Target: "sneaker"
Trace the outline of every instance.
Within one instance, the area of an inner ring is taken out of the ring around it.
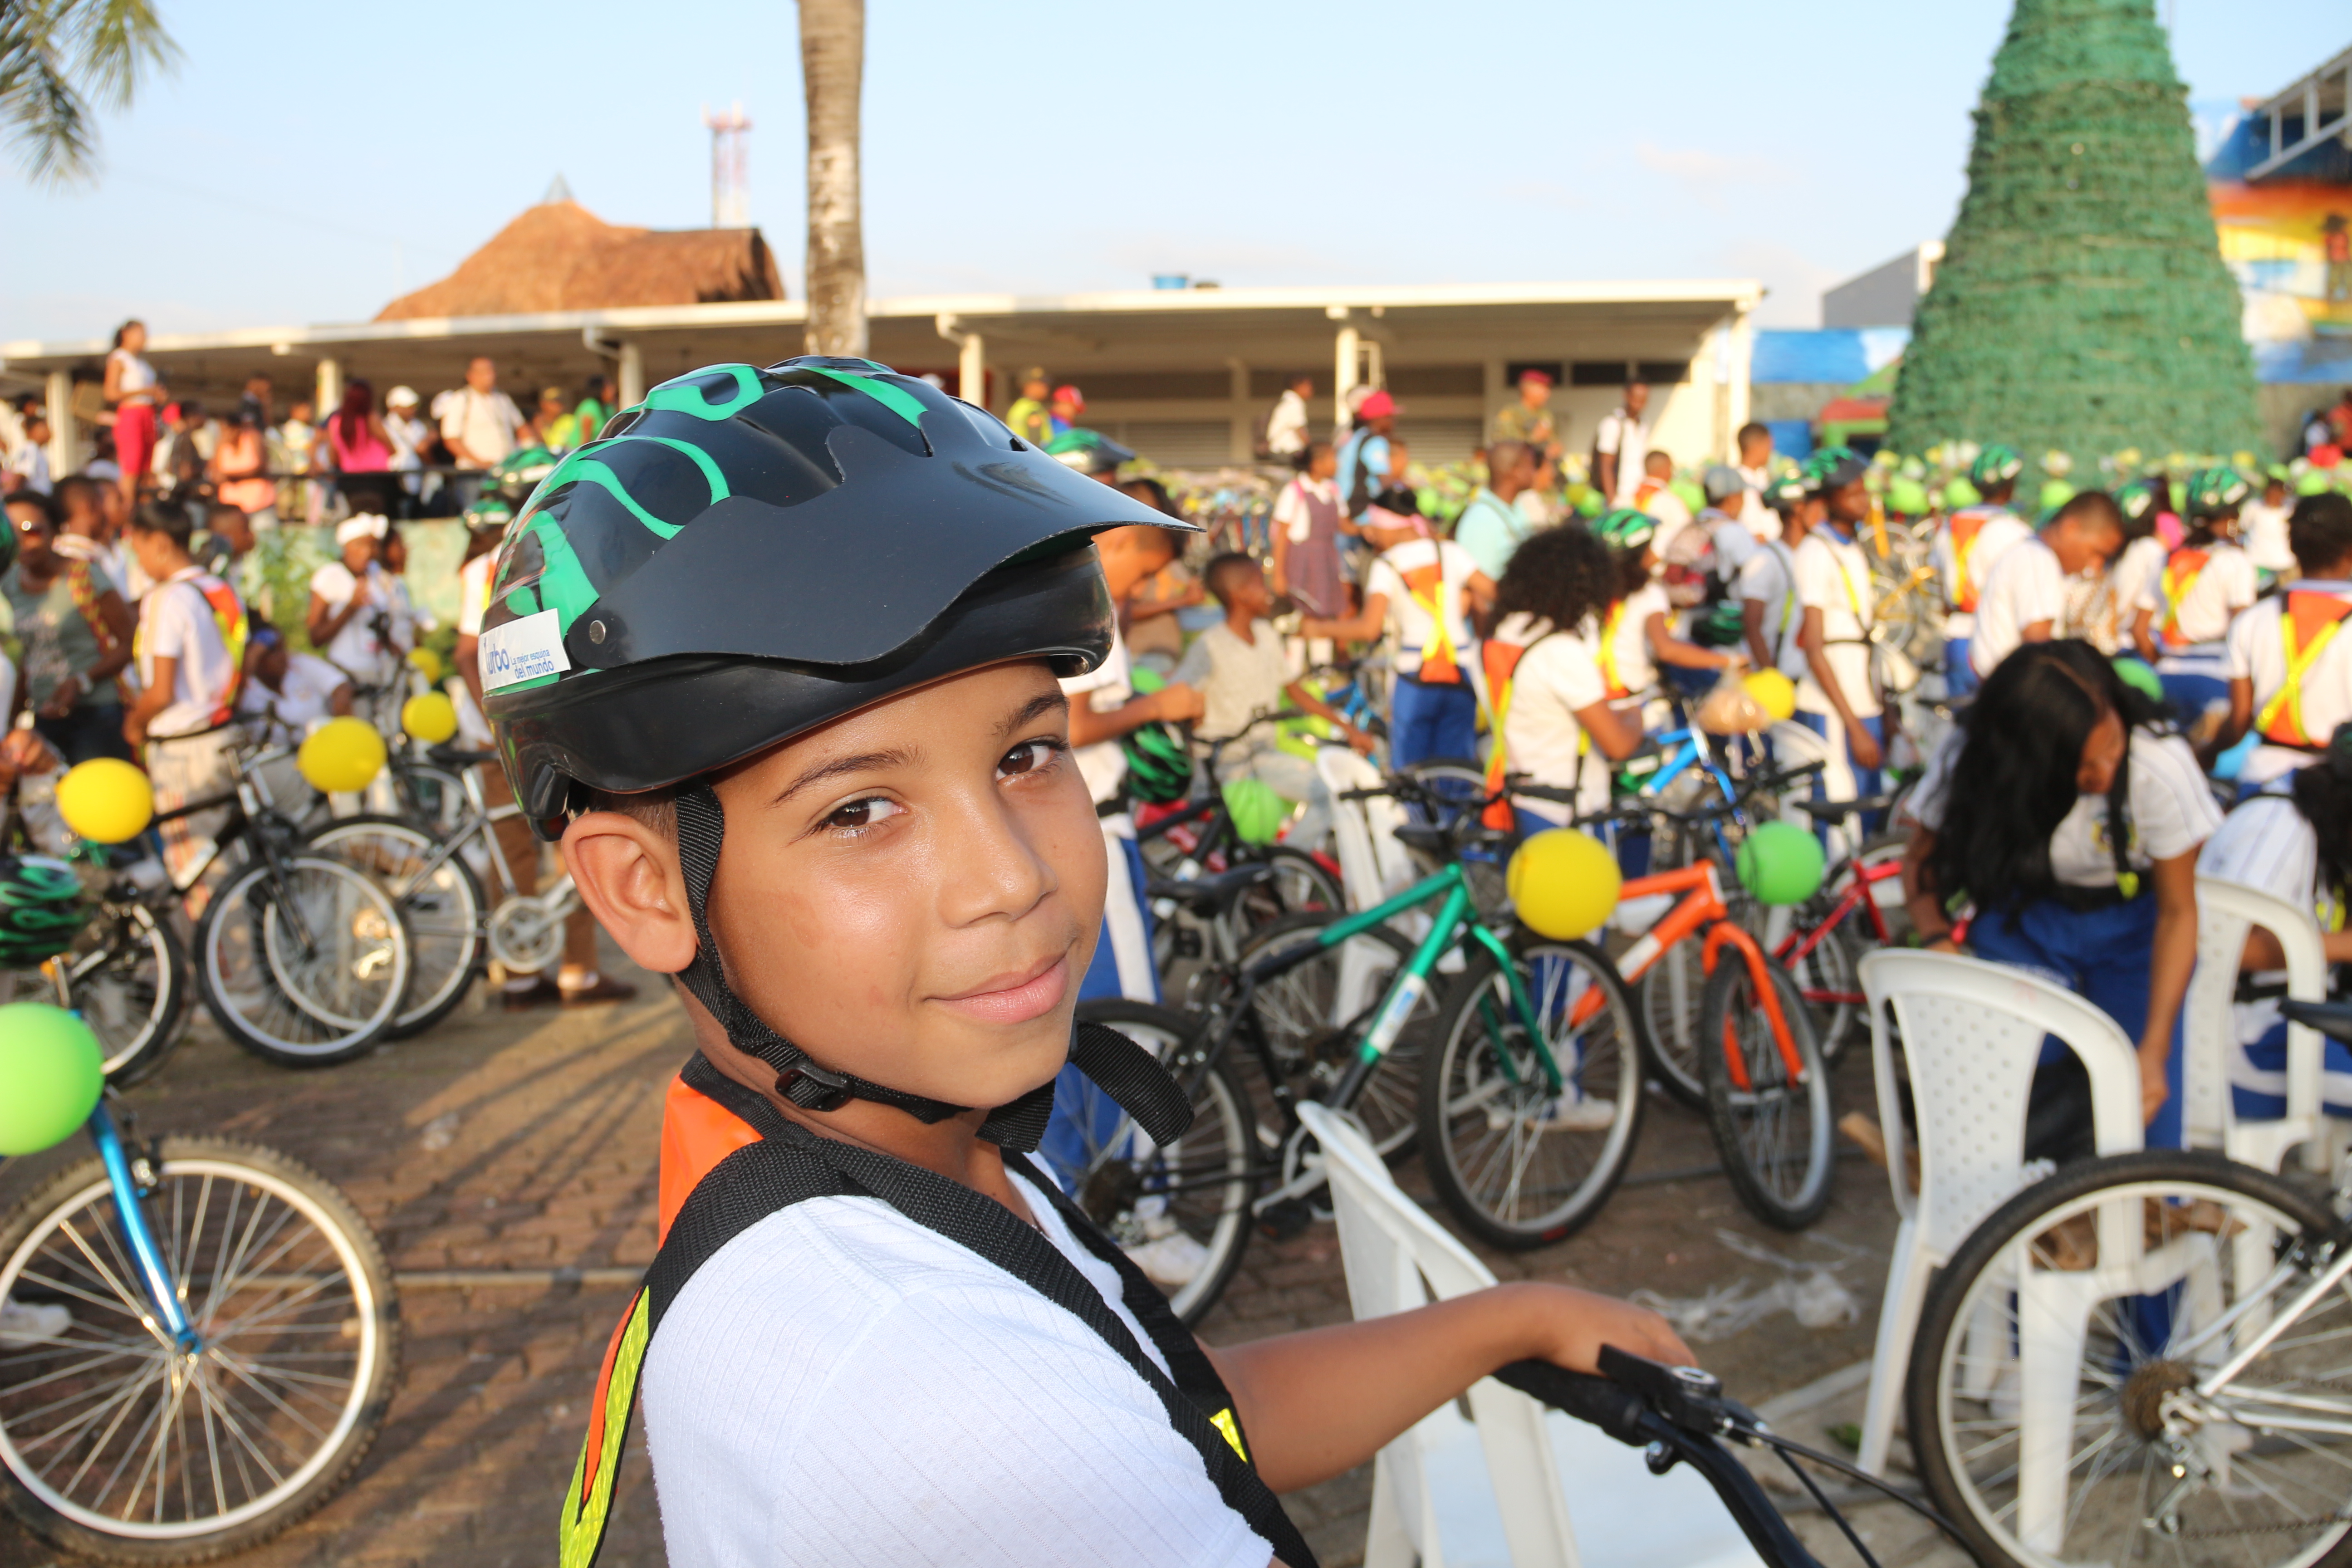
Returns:
[[[18,1350],[38,1343],[57,1342],[71,1329],[74,1321],[69,1308],[55,1303],[22,1303],[12,1298],[0,1301],[0,1349]]]
[[[594,973],[577,985],[559,984],[562,1005],[570,1007],[623,1002],[635,998],[638,989],[633,984]]]
[[[1548,1106],[1537,1123],[1539,1131],[1602,1131],[1611,1128],[1617,1119],[1617,1105],[1615,1100],[1600,1097],[1563,1097]]]
[[[1204,1246],[1181,1231],[1175,1231],[1142,1245],[1124,1249],[1128,1257],[1157,1285],[1167,1290],[1180,1289],[1194,1281],[1208,1265],[1210,1254]]]

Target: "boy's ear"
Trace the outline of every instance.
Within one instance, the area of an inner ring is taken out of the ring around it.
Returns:
[[[616,943],[641,967],[657,973],[677,973],[691,963],[698,946],[673,839],[628,814],[606,811],[585,813],[570,823],[562,843],[565,861],[585,906]]]

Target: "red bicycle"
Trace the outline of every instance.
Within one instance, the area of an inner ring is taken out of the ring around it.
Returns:
[[[1907,926],[1900,879],[1905,842],[1899,836],[1882,832],[1832,867],[1814,898],[1769,923],[1766,941],[1773,956],[1792,976],[1811,1016],[1824,1061],[1834,1061],[1863,1026],[1865,1002],[1858,976],[1858,962],[1871,947],[1895,945]],[[1799,801],[1792,803],[1824,826],[1832,826],[1858,813],[1887,811],[1892,796],[1845,802]]]

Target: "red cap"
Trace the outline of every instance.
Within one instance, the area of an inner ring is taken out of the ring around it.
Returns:
[[[1396,412],[1396,402],[1384,388],[1374,391],[1364,399],[1357,410],[1357,417],[1367,420],[1391,416]]]
[[[1054,390],[1051,402],[1066,402],[1078,408],[1084,408],[1086,401],[1079,388],[1072,384],[1066,384]]]
[[[2344,455],[2342,448],[2333,444],[2323,444],[2312,448],[2309,454],[2310,461],[2314,467],[2323,468],[2334,468],[2341,462]]]
[[[1533,384],[1551,388],[1555,384],[1555,379],[1549,373],[1540,369],[1530,368],[1523,372],[1519,379],[1519,384],[1524,385]]]

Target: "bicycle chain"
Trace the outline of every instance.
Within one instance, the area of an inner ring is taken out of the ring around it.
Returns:
[[[2319,1519],[2285,1521],[2269,1523],[2203,1530],[2180,1530],[2167,1538],[2175,1540],[2213,1540],[2264,1534],[2290,1532],[2327,1526],[2352,1523],[2352,1516],[2327,1516]]]

